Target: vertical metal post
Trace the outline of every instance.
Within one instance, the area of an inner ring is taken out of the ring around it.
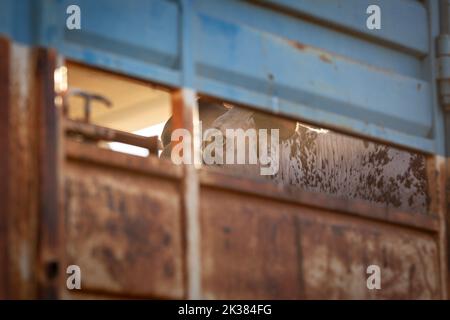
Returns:
[[[193,89],[195,73],[193,57],[193,25],[194,21],[193,10],[193,5],[191,0],[180,0],[181,17],[182,21],[181,25],[181,56],[180,63],[182,88],[178,90],[172,95],[173,116],[173,129],[180,128],[185,128],[191,133],[192,141],[192,158],[198,160],[200,151],[198,142],[199,134],[197,130],[199,122],[197,98],[197,92]],[[185,237],[185,257],[186,299],[199,299],[202,297],[201,280],[201,238],[200,225],[199,202],[200,190],[198,174],[195,163],[184,164],[184,173],[182,185],[182,197],[183,217]]]
[[[60,222],[59,206],[58,159],[58,145],[59,138],[57,110],[55,104],[54,82],[53,78],[56,65],[56,53],[53,51],[39,48],[38,53],[37,104],[38,102],[39,133],[39,244],[38,262],[39,274],[39,285],[38,283],[39,297],[47,299],[54,299],[59,297],[61,268],[60,261],[61,256],[60,247],[60,233],[61,229]]]
[[[437,50],[439,95],[442,112],[444,128],[444,147],[442,164],[443,172],[440,173],[443,175],[442,184],[442,194],[443,200],[442,204],[443,216],[443,225],[447,232],[445,239],[441,239],[446,246],[447,252],[450,247],[450,240],[448,232],[450,225],[450,221],[448,215],[450,211],[450,0],[440,0],[439,5],[439,21],[440,33],[438,37]],[[446,261],[445,279],[447,286],[447,290],[450,290],[449,278],[450,256],[446,251]],[[449,292],[446,292],[448,298]]]
[[[0,126],[0,300],[5,299],[9,297],[9,271],[8,228],[8,224],[10,214],[9,209],[9,182],[10,178],[9,163],[9,137],[10,127],[9,123],[10,113],[10,72],[9,68],[10,64],[10,42],[5,38],[0,37]]]

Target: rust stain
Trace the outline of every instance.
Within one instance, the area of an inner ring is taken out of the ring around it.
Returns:
[[[320,60],[326,63],[332,63],[332,61],[330,57],[328,55],[324,54],[320,54],[319,59],[320,57]]]
[[[287,43],[291,46],[297,49],[302,51],[308,49],[306,48],[310,47],[302,43],[295,41],[291,40],[287,40]]]
[[[290,40],[286,40],[287,43],[292,47],[301,51],[304,51],[309,49],[312,50],[317,53],[322,52],[324,52],[323,51],[304,44],[296,41]],[[331,57],[329,54],[325,53],[320,53],[319,55],[319,59],[324,62],[327,63],[331,63],[333,62]]]
[[[9,149],[10,139],[10,130],[9,126],[10,118],[10,112],[16,108],[11,108],[10,99],[10,92],[11,80],[9,68],[10,68],[10,43],[6,38],[0,37],[0,54],[2,58],[0,61],[0,95],[2,98],[0,101],[0,111],[2,115],[0,119],[0,152],[2,155],[0,158],[0,177],[1,181],[0,186],[0,299],[6,299],[10,297],[9,290],[10,283],[9,279],[9,269],[8,230],[10,229],[8,225],[8,216],[10,207],[9,184],[11,179],[9,170],[10,164]]]
[[[207,298],[216,299],[404,299],[437,299],[440,295],[438,246],[432,236],[424,233],[418,233],[407,229],[336,214],[330,211],[288,204],[261,198],[246,196],[221,190],[204,188],[201,204],[203,241],[202,250],[204,292]],[[383,267],[382,290],[367,290],[366,283],[367,278],[366,269],[372,263]],[[234,230],[233,235],[219,231],[225,226]],[[216,203],[228,203],[226,207],[218,207]]]

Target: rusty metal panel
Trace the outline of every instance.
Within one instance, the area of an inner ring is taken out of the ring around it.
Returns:
[[[183,248],[181,221],[181,199],[177,181],[154,176],[144,171],[136,170],[137,164],[127,169],[116,165],[120,160],[146,160],[92,147],[87,148],[80,144],[76,147],[84,151],[78,151],[81,160],[76,160],[73,155],[64,165],[64,209],[66,217],[66,234],[67,264],[75,264],[80,266],[83,278],[82,289],[88,292],[100,292],[132,296],[174,298],[184,297]],[[92,158],[106,156],[111,159],[110,164],[86,160],[89,152]]]
[[[404,299],[441,297],[438,248],[435,237],[430,233],[349,216],[327,210],[292,204],[221,190],[202,187],[201,195],[202,250],[203,288],[205,298],[236,299],[312,299],[319,298],[348,299],[397,298]],[[381,290],[368,290],[366,286],[366,268],[373,264],[381,266]],[[217,203],[227,203],[227,206],[218,206]]]
[[[446,232],[446,239],[443,241],[446,245],[446,270],[445,270],[447,278],[447,299],[450,295],[450,255],[448,251],[450,247],[450,190],[450,158],[446,158],[446,173],[447,177],[446,182],[446,205],[444,208],[444,221],[443,221]]]
[[[201,296],[201,275],[200,248],[201,238],[200,240],[199,203],[199,188],[198,173],[192,164],[183,167],[183,178],[181,182],[182,194],[182,204],[183,218],[185,233],[186,283],[187,290],[186,295],[186,299],[199,299]],[[193,124],[198,122],[198,105],[196,99],[197,93],[187,88],[183,88],[172,92],[173,128],[185,128],[194,134],[196,133]]]
[[[427,174],[429,185],[430,203],[429,212],[439,218],[439,226],[437,234],[438,244],[439,250],[440,274],[442,289],[442,295],[443,299],[448,299],[447,293],[448,287],[447,258],[448,254],[447,243],[447,233],[446,222],[447,218],[446,203],[446,162],[444,157],[438,156],[431,156],[427,158]]]
[[[0,41],[0,54],[2,58],[0,64],[0,107],[2,116],[0,122],[0,207],[0,298],[23,298],[28,299],[36,297],[36,285],[35,262],[37,254],[36,245],[38,235],[37,228],[38,175],[37,144],[37,106],[35,102],[36,72],[36,54],[35,50],[12,43],[2,37]]]
[[[403,211],[398,209],[374,204],[369,201],[354,199],[348,199],[337,197],[333,195],[328,195],[322,192],[313,192],[299,189],[295,186],[289,186],[281,184],[275,184],[267,181],[252,179],[242,179],[228,175],[223,174],[209,168],[206,168],[200,171],[200,178],[202,186],[228,190],[245,195],[256,196],[276,200],[281,202],[302,205],[335,212],[379,221],[383,222],[422,230],[426,232],[438,233],[440,226],[439,213],[435,212],[426,215],[409,211]]]
[[[9,184],[10,192],[10,204],[9,213],[11,218],[10,243],[11,279],[13,287],[10,293],[15,298],[36,298],[36,285],[37,275],[35,271],[35,263],[37,254],[38,228],[38,192],[39,186],[38,163],[38,147],[39,139],[37,134],[38,126],[38,105],[36,97],[36,88],[41,76],[37,72],[37,55],[35,50],[14,44],[11,53],[13,58],[10,67],[12,80],[11,93],[10,136],[10,150],[8,154],[10,158],[10,168],[11,180]]]
[[[357,34],[364,34],[365,37],[374,38],[394,44],[422,54],[426,54],[428,50],[429,37],[428,30],[429,26],[428,23],[430,18],[427,15],[427,9],[423,1],[399,1],[379,0],[375,2],[366,0],[349,0],[325,1],[321,2],[313,1],[277,0],[259,0],[263,4],[272,5],[292,14],[304,15],[317,20],[343,28],[348,29]],[[366,27],[366,16],[358,14],[361,12],[365,12],[368,6],[375,3],[383,8],[384,19],[389,22],[383,25],[382,29],[375,33]],[[397,18],[400,11],[403,14],[402,19]]]

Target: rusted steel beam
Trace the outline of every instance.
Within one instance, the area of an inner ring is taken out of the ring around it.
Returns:
[[[119,142],[147,149],[152,154],[157,155],[158,151],[161,147],[157,136],[145,137],[122,131],[82,122],[68,119],[64,120],[64,127],[67,134],[78,134],[90,140],[97,141]]]
[[[57,108],[54,103],[55,96],[53,79],[56,62],[56,54],[53,50],[38,49],[37,56],[37,92],[39,135],[39,239],[38,245],[39,249],[38,264],[39,275],[38,292],[40,298],[53,299],[58,298],[59,294],[61,276],[63,272],[60,260],[62,256],[60,234],[62,230],[60,216],[58,211],[59,201],[59,182],[58,137],[59,133]]]
[[[180,179],[183,175],[182,167],[174,165],[169,161],[163,159],[159,159],[155,157],[142,157],[129,155],[114,151],[100,148],[96,146],[74,141],[70,138],[66,138],[64,144],[65,153],[67,158],[80,161],[90,162],[110,167],[115,167],[126,170],[159,177],[173,179]]]
[[[442,292],[441,295],[443,299],[448,299],[448,289],[449,285],[448,280],[448,255],[447,236],[446,187],[446,167],[445,158],[436,155],[427,157],[427,178],[429,182],[429,187],[430,201],[429,212],[433,213],[439,217],[439,230],[437,238],[439,249],[440,275]]]
[[[447,201],[446,209],[446,215],[447,247],[447,297],[449,297],[450,295],[450,255],[448,251],[450,247],[450,231],[449,233],[450,227],[450,160],[449,156],[446,160],[447,164],[446,165],[446,172],[447,176],[446,185],[446,203]]]
[[[80,266],[82,273],[82,292],[133,296],[137,298],[162,298],[181,299],[184,295],[182,229],[180,218],[181,214],[181,197],[178,180],[164,179],[155,175],[144,174],[140,171],[130,171],[125,168],[67,158],[64,164],[64,207],[62,211],[66,219],[66,249],[67,265],[74,264]]]
[[[10,87],[10,43],[8,39],[0,37],[0,116],[0,203],[0,300],[8,298],[9,294],[8,272],[9,268],[8,253],[8,227],[9,205],[9,183],[10,179],[9,162],[9,136],[10,128],[9,124],[10,114],[10,97],[9,93]]]
[[[228,190],[239,193],[254,195],[260,197],[268,198],[283,202],[306,205],[307,206],[331,210],[338,212],[401,225],[434,233],[438,232],[440,227],[439,221],[437,216],[419,214],[371,204],[366,201],[354,199],[344,199],[321,193],[300,190],[296,188],[278,184],[268,181],[249,179],[241,179],[214,171],[207,168],[202,168],[199,173],[200,185],[204,186]]]
[[[440,276],[441,288],[441,297],[444,299],[448,299],[448,270],[447,233],[446,192],[446,166],[445,159],[441,156],[436,155],[427,157],[427,178],[429,182],[429,187],[430,203],[429,212],[436,215],[439,219],[439,231],[437,235],[437,240],[439,248]]]
[[[69,113],[69,109],[68,98],[71,96],[76,96],[81,97],[84,101],[84,123],[90,123],[92,105],[92,101],[96,101],[100,102],[107,107],[110,108],[112,107],[112,102],[107,98],[99,94],[91,93],[83,90],[77,89],[70,89],[63,94],[63,114],[66,118]]]
[[[201,280],[201,250],[199,204],[200,190],[197,171],[194,164],[186,164],[183,166],[184,172],[182,187],[182,222],[185,238],[185,276],[186,298],[191,299],[198,299],[202,297]],[[172,93],[173,129],[184,128],[190,131],[191,135],[195,139],[194,125],[198,120],[198,107],[196,99],[196,92],[190,89],[182,88]],[[193,153],[200,151],[192,145]]]

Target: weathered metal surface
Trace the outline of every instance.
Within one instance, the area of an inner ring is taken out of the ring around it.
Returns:
[[[150,175],[144,171],[124,169],[127,164],[126,160],[134,157],[79,144],[77,149],[85,149],[80,153],[85,155],[78,162],[73,156],[64,164],[64,213],[66,217],[66,232],[67,264],[75,264],[80,266],[82,274],[82,290],[88,292],[100,292],[142,297],[182,298],[184,294],[183,248],[181,222],[181,197],[177,181],[160,178]],[[99,165],[98,153],[108,155],[111,160],[117,157],[116,161],[124,160],[123,166],[115,166],[112,160],[109,165]]]
[[[250,178],[235,177],[213,169],[210,167],[201,169],[199,175],[202,186],[223,189],[239,193],[244,196],[255,196],[285,203],[305,206],[332,211],[338,213],[356,216],[379,221],[395,225],[417,229],[426,232],[439,232],[441,222],[437,213],[432,215],[427,215],[376,205],[367,201],[355,199],[347,199],[321,193],[306,191],[293,186],[288,186],[280,184],[275,184],[270,181],[259,180]]]
[[[203,14],[240,25],[245,25],[269,34],[275,34],[300,48],[314,47],[367,64],[371,65],[377,68],[388,70],[402,75],[420,78],[423,74],[421,61],[409,53],[393,49],[388,46],[380,46],[377,42],[369,41],[365,38],[355,37],[355,34],[349,34],[315,21],[304,16],[300,17],[292,11],[283,11],[280,6],[276,8],[267,8],[259,5],[264,1],[237,1],[229,0],[225,7],[221,1],[202,1],[197,3],[198,13]],[[330,1],[320,3],[314,2],[301,4],[308,6],[312,9],[317,5],[333,6],[338,2]],[[341,18],[344,16],[339,14],[335,18]],[[352,50],[348,48],[358,48],[358,50]],[[335,9],[329,13],[336,13]],[[368,32],[374,35],[373,31]]]
[[[82,143],[69,139],[65,139],[64,144],[64,151],[69,159],[90,162],[105,167],[114,167],[128,172],[170,179],[180,179],[183,175],[183,168],[180,166],[175,166],[169,161],[151,156],[146,158],[142,157],[130,156],[123,153],[113,152],[109,150],[100,148],[94,144]]]
[[[370,137],[389,141],[401,145],[431,153],[435,146],[427,134],[432,125],[432,109],[422,109],[421,105],[431,105],[431,84],[424,73],[416,77],[403,77],[388,69],[375,67],[370,61],[353,60],[348,54],[336,54],[332,48],[337,47],[353,48],[357,50],[365,45],[353,42],[347,46],[343,39],[331,36],[328,29],[322,31],[322,43],[327,43],[331,49],[323,49],[328,45],[305,46],[303,39],[297,39],[280,35],[282,26],[261,27],[262,23],[248,23],[247,20],[257,20],[246,16],[253,10],[240,10],[241,2],[231,2],[231,4],[220,3],[200,11],[198,15],[198,45],[194,55],[197,68],[199,91],[235,102],[274,112],[305,119],[310,122],[333,124],[337,128]],[[299,26],[288,19],[279,18],[277,22],[287,28],[292,29]],[[218,8],[230,11],[234,8],[236,18],[222,17]],[[415,109],[414,116],[405,115]],[[268,18],[277,15],[272,11]],[[312,30],[304,38],[311,37]],[[395,59],[390,55],[385,60]],[[405,96],[414,101],[406,101]],[[292,46],[293,41],[299,46]]]
[[[293,0],[260,0],[258,3],[274,5],[272,7],[283,8],[292,14],[303,15],[319,21],[324,20],[328,23],[343,28],[370,38],[374,37],[414,51],[420,54],[425,54],[428,49],[428,45],[429,35],[427,31],[429,26],[427,25],[428,19],[426,7],[418,1],[398,1],[380,0],[375,3],[382,8],[384,23],[383,28],[374,32],[366,27],[366,23],[367,15],[360,15],[374,2],[369,0],[343,0],[319,2],[311,1],[307,1],[301,2]],[[400,12],[403,14],[402,19],[397,19]]]
[[[446,186],[446,199],[447,203],[446,208],[445,224],[446,230],[446,237],[447,235],[446,243],[447,253],[446,251],[447,257],[446,265],[447,279],[447,297],[449,297],[450,295],[450,255],[448,251],[450,247],[450,158],[447,158],[446,171],[447,175]]]
[[[80,136],[89,142],[107,141],[109,142],[114,141],[144,148],[149,150],[149,154],[157,155],[159,149],[161,149],[157,136],[147,137],[142,136],[118,130],[72,120],[65,120],[64,125],[65,131],[69,134]]]
[[[9,162],[9,157],[5,156],[9,153],[9,140],[10,130],[9,126],[10,110],[10,94],[9,90],[11,81],[9,69],[10,65],[10,42],[6,39],[0,37],[0,55],[2,58],[0,61],[0,114],[3,114],[0,118],[0,181],[3,181],[0,184],[0,299],[5,299],[8,295],[9,287],[8,272],[9,268],[8,253],[8,223],[9,201],[9,183],[10,179]]]
[[[442,296],[444,299],[448,299],[448,283],[447,258],[448,254],[447,239],[447,234],[448,230],[446,225],[448,210],[447,212],[446,195],[446,165],[445,158],[441,156],[431,156],[427,158],[427,173],[429,184],[430,204],[429,209],[430,213],[436,215],[439,219],[439,225],[437,237],[438,239],[439,252],[440,270],[440,279],[442,287]]]
[[[136,0],[128,1],[125,5],[121,0],[93,1],[78,0],[72,1],[64,0],[57,2],[40,1],[37,5],[39,11],[50,18],[42,20],[41,26],[43,30],[53,29],[51,34],[47,32],[38,38],[41,45],[56,47],[64,55],[81,62],[118,71],[130,75],[172,86],[181,85],[180,63],[181,49],[181,12],[179,3],[165,0]],[[65,14],[60,15],[54,12],[65,12],[66,7],[73,4],[78,5],[83,9],[83,27],[75,33],[68,31],[65,27]]]
[[[290,205],[262,198],[245,196],[234,192],[201,188],[201,195],[203,289],[205,298],[242,299],[286,299],[307,298],[359,299],[386,298],[411,299],[418,298],[441,298],[441,289],[439,273],[439,255],[435,237],[429,234],[337,214],[329,210],[321,210],[298,205]],[[368,290],[366,284],[367,277],[366,268],[373,264],[381,266],[381,290]],[[217,206],[217,203],[226,203],[226,206]]]
[[[434,118],[433,84],[434,76],[430,71],[434,68],[432,41],[437,20],[434,0],[425,3],[381,1],[383,8],[383,28],[375,31],[367,29],[364,23],[368,16],[363,9],[370,2],[336,0],[325,3],[298,3],[289,0],[267,1],[268,6],[259,5],[265,1],[220,1],[186,0],[178,2],[164,0],[128,1],[126,5],[116,0],[90,1],[84,0],[68,1],[20,1],[4,0],[2,4],[0,30],[17,40],[32,44],[56,48],[66,57],[84,63],[176,87],[187,86],[209,95],[298,118],[302,117],[308,121],[430,153],[440,150],[439,134],[429,135],[440,120]],[[76,4],[83,8],[83,28],[79,30],[67,30],[64,12],[69,4]],[[21,11],[24,18],[36,12],[42,19],[23,19],[20,24],[9,16]],[[394,19],[400,9],[403,19]]]
[[[29,48],[15,44],[7,45],[8,41],[2,38],[1,42],[0,83],[0,107],[2,111],[0,129],[1,133],[0,144],[1,173],[0,210],[0,246],[5,246],[4,250],[0,248],[0,296],[10,298],[36,298],[36,280],[35,263],[37,256],[36,244],[38,236],[38,150],[36,90],[36,56],[35,51]]]
[[[55,107],[54,72],[56,68],[56,54],[55,50],[37,49],[37,79],[36,96],[38,115],[38,159],[39,185],[38,198],[39,218],[38,263],[37,267],[38,273],[38,288],[40,297],[48,299],[57,298],[61,279],[60,261],[62,252],[61,233],[62,226],[59,211],[60,190],[59,183],[60,165],[59,150],[60,146],[59,141],[60,134],[57,108]]]
[[[183,230],[185,230],[185,251],[184,255],[186,272],[186,298],[191,299],[199,299],[201,296],[201,237],[199,211],[199,203],[200,199],[198,174],[193,163],[183,166],[183,177],[181,183],[182,196],[181,197],[182,208]],[[172,93],[172,104],[173,116],[171,125],[173,129],[182,128],[187,128],[194,138],[198,134],[196,126],[199,120],[199,111],[196,99],[196,92],[187,88],[182,88]],[[199,152],[199,146],[196,147],[192,140],[193,152]]]

